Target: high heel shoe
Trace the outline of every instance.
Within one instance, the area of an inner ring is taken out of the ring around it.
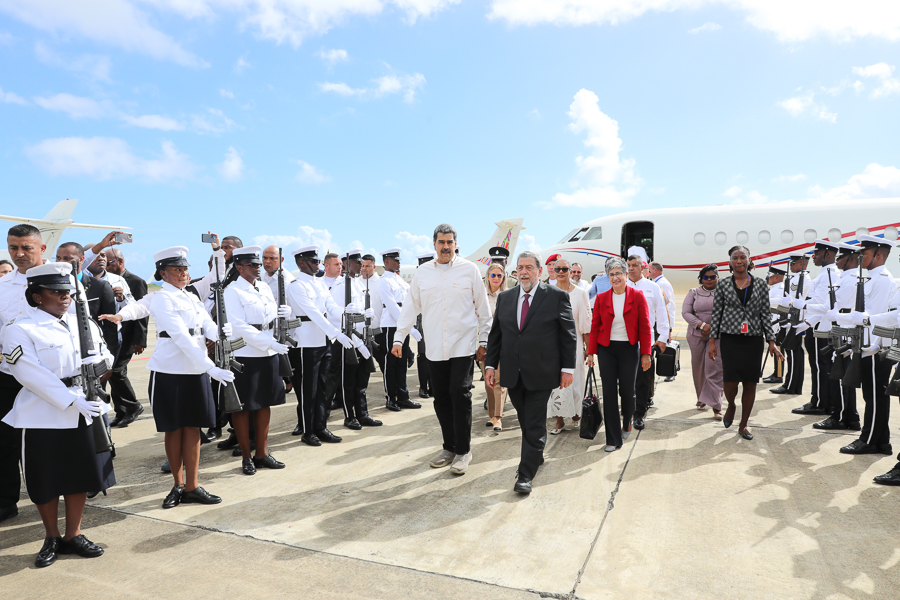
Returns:
[[[733,422],[733,419],[728,419],[723,417],[722,422],[725,428],[730,428]]]
[[[742,437],[747,440],[753,440],[753,436],[747,429],[739,431],[739,432]]]

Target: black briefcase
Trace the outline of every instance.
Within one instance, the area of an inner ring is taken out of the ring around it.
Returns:
[[[674,339],[666,348],[666,350],[658,354],[656,358],[656,375],[663,377],[672,377],[676,375],[680,369],[680,343]]]

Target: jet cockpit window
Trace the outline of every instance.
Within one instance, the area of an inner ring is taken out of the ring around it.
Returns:
[[[602,238],[602,227],[593,227],[587,232],[581,240],[582,241],[597,240]]]
[[[589,228],[585,227],[580,227],[582,228],[577,228],[565,236],[559,243],[562,244],[566,243],[573,242],[580,240],[582,236]]]

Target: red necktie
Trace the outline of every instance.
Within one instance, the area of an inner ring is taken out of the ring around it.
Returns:
[[[524,324],[526,319],[529,308],[529,292],[524,295],[523,305],[522,305],[520,321],[520,330],[524,328]]]

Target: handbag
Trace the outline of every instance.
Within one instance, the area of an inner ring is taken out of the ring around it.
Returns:
[[[593,368],[588,371],[585,389],[585,394],[582,405],[582,417],[580,421],[580,437],[584,439],[593,440],[596,436],[599,429],[602,423],[602,413],[598,396],[595,392],[599,390]]]
[[[659,353],[656,359],[656,375],[664,377],[674,377],[680,370],[680,343],[676,340],[672,340],[667,346],[665,351]]]

